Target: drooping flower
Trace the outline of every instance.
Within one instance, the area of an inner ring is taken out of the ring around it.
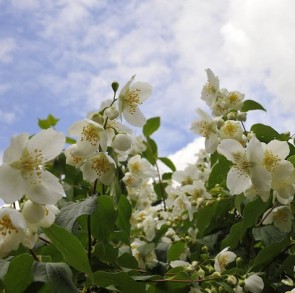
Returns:
[[[218,130],[216,124],[216,122],[211,118],[212,117],[202,110],[198,108],[196,111],[199,116],[199,120],[193,121],[191,127],[192,131],[205,137],[205,148],[208,153],[214,153],[216,149],[219,142],[218,135]]]
[[[226,248],[216,255],[214,263],[214,268],[217,272],[221,272],[225,270],[225,268],[229,263],[233,262],[236,258],[237,257],[236,254],[228,250],[229,248],[230,247],[226,247]]]
[[[63,134],[52,129],[45,129],[29,139],[29,134],[24,133],[11,139],[11,145],[4,153],[3,160],[3,164],[0,168],[0,197],[7,203],[12,203],[17,200],[21,199],[24,194],[36,203],[45,204],[55,204],[64,194],[63,188],[58,179],[51,173],[45,169],[45,164],[61,153],[65,142],[65,138]]]
[[[0,210],[0,257],[2,258],[8,255],[12,250],[16,250],[24,239],[27,226],[24,218],[22,214],[18,211],[14,209],[6,207],[2,207]]]
[[[273,223],[275,227],[277,227],[280,231],[289,233],[292,229],[292,221],[294,217],[291,210],[289,206],[279,206],[281,207],[277,207],[272,210],[268,210],[264,213],[263,218],[265,218],[262,223],[265,225]]]
[[[264,287],[264,283],[262,278],[256,274],[252,274],[245,279],[245,284],[244,288],[246,291],[247,292],[258,293],[262,292],[262,291]]]
[[[268,192],[271,187],[271,175],[266,169],[262,167],[263,154],[263,150],[262,145],[256,137],[252,137],[245,149],[240,143],[235,140],[231,139],[226,139],[222,140],[217,149],[219,153],[223,154],[226,158],[234,163],[227,175],[227,186],[231,193],[232,194],[239,194],[253,187],[259,192]]]
[[[150,84],[145,82],[137,82],[132,85],[135,75],[127,82],[127,83],[122,89],[119,95],[118,101],[119,111],[122,119],[122,115],[127,122],[134,126],[141,127],[146,123],[146,119],[140,110],[139,105],[143,103],[147,99],[148,99],[152,92],[152,88]]]

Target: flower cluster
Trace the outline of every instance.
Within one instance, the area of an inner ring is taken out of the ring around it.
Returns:
[[[69,138],[54,130],[55,120],[50,117],[49,126],[32,136],[25,133],[13,138],[11,144],[5,152],[0,170],[0,198],[7,204],[0,209],[0,257],[3,268],[0,272],[0,288],[9,292],[33,292],[55,291],[57,287],[64,292],[150,292],[229,293],[294,292],[295,280],[294,200],[295,188],[295,147],[288,133],[280,134],[270,127],[262,124],[255,124],[247,131],[245,124],[248,111],[265,109],[258,103],[247,99],[238,91],[229,91],[219,86],[219,80],[212,70],[206,69],[208,80],[202,90],[201,97],[210,109],[210,114],[197,108],[198,119],[192,122],[192,131],[205,137],[205,149],[198,152],[195,159],[182,170],[177,170],[169,157],[160,157],[156,143],[151,136],[160,127],[160,118],[156,117],[146,120],[139,106],[151,95],[152,87],[146,82],[134,82],[134,75],[120,91],[118,82],[112,82],[113,97],[103,101],[96,111],[91,112],[83,119],[72,124],[68,130]],[[28,269],[16,284],[12,284],[11,272],[15,272],[19,263]],[[142,127],[142,135],[135,134],[130,126],[124,125],[124,120],[134,127]]]

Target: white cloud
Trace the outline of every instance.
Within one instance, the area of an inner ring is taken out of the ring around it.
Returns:
[[[5,112],[0,109],[0,122],[3,123],[10,125],[11,124],[15,121],[16,117],[16,114],[12,112]]]
[[[13,58],[13,52],[15,51],[16,47],[16,41],[12,38],[2,38],[4,39],[0,39],[0,62],[7,63],[8,63],[12,62]]]
[[[202,149],[204,149],[204,139],[199,137],[197,138],[196,138],[190,143],[175,153],[169,156],[169,157],[173,162],[178,170],[183,170],[189,164],[194,164],[197,160],[196,154]]]

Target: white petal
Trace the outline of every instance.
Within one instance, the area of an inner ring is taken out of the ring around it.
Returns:
[[[83,127],[87,126],[88,122],[87,124],[86,120],[79,120],[81,121],[77,121],[71,125],[68,129],[68,133],[71,135],[75,136],[79,136],[81,133],[83,129]]]
[[[241,173],[241,171],[236,169],[235,167],[232,167],[228,173],[227,178],[227,186],[230,191],[230,192],[232,195],[237,194],[239,194],[245,191],[251,187],[252,186],[250,178],[247,173]]]
[[[28,150],[32,152],[36,149],[41,150],[44,161],[48,161],[54,158],[59,155],[62,151],[64,147],[65,141],[65,137],[63,133],[59,132],[56,131],[50,128],[49,129],[43,130],[38,133],[29,140],[28,145]]]
[[[25,185],[26,187],[25,181],[21,175],[20,171],[17,169],[13,168],[6,164],[0,166],[0,198],[4,200],[5,203],[12,203],[16,201],[17,200],[21,199],[25,192]]]
[[[3,158],[3,162],[6,163],[10,163],[16,161],[18,161],[22,155],[23,152],[26,147],[27,143],[29,139],[29,134],[25,133],[23,133],[11,139],[11,143],[9,147],[4,153]]]
[[[262,292],[263,288],[264,288],[264,284],[262,278],[255,274],[254,274],[250,276],[245,280],[245,288],[249,291],[253,293],[258,293]]]
[[[288,156],[290,151],[288,143],[286,141],[272,140],[267,145],[267,149],[271,150],[274,154],[278,155],[280,159],[284,159]]]
[[[149,83],[145,82],[136,82],[131,86],[131,90],[139,89],[140,90],[140,94],[139,94],[141,102],[142,102],[148,99],[152,93],[152,87]]]
[[[211,154],[215,152],[219,143],[218,135],[213,133],[214,134],[209,135],[208,139],[205,139],[205,148],[208,153]]]
[[[132,125],[138,127],[142,127],[146,123],[146,119],[139,108],[138,106],[135,111],[135,112],[130,113],[127,108],[123,110],[123,115],[126,121]]]
[[[254,186],[258,191],[262,191],[267,192],[265,191],[270,191],[271,187],[271,174],[266,170],[262,167],[258,165],[251,168],[250,169],[250,175],[252,182]]]
[[[223,155],[229,160],[233,162],[236,162],[236,154],[241,154],[241,156],[244,156],[245,152],[245,150],[241,144],[237,141],[232,139],[225,139],[221,141],[217,148],[217,151]]]
[[[246,151],[247,159],[251,162],[258,164],[263,158],[264,153],[263,148],[261,143],[256,137],[252,137],[247,146]]]
[[[64,190],[57,177],[56,177],[51,173],[47,171],[43,171],[39,182],[35,181],[33,177],[32,182],[30,181],[27,182],[27,196],[33,201],[40,204],[56,204],[58,200],[60,200],[64,194]]]

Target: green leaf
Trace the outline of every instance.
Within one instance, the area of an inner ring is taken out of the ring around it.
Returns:
[[[209,233],[216,228],[216,227],[220,229],[222,222],[222,225],[227,225],[225,220],[228,220],[228,212],[232,205],[232,197],[221,201],[217,201],[209,205],[204,206],[198,210],[196,222],[196,225],[198,229],[198,237],[203,237],[203,236],[205,232]]]
[[[119,200],[118,205],[118,215],[116,223],[117,226],[128,233],[128,236],[130,233],[130,219],[132,212],[132,208],[130,203],[126,196],[122,195]]]
[[[179,241],[174,243],[173,243],[169,248],[167,253],[168,261],[172,261],[177,260],[179,259],[181,254],[184,252],[186,245],[184,242]]]
[[[95,196],[91,196],[82,201],[77,203],[73,202],[66,203],[66,205],[62,207],[61,211],[57,217],[56,218],[56,224],[65,228],[69,231],[71,231],[76,219],[82,215],[89,215],[93,213],[97,205],[97,197]]]
[[[119,257],[118,257],[117,261],[120,266],[125,268],[138,269],[138,263],[136,259],[132,254],[128,253],[124,253]]]
[[[160,160],[168,167],[174,172],[176,171],[176,168],[174,164],[169,158],[165,157],[159,157],[158,159]]]
[[[146,144],[146,149],[143,153],[143,156],[153,165],[155,165],[158,158],[158,149],[157,145],[155,141],[149,137],[147,137]]]
[[[243,106],[241,110],[243,112],[247,112],[251,110],[262,110],[266,112],[266,110],[262,105],[257,102],[253,100],[245,100],[243,104]]]
[[[272,245],[267,246],[260,251],[256,257],[252,268],[253,272],[261,269],[263,265],[266,265],[271,262],[273,258],[277,257],[280,253],[282,253],[284,249],[288,247],[290,243],[290,241],[289,237],[286,237],[285,239],[279,242],[271,244]]]
[[[231,164],[224,156],[220,155],[218,155],[218,159],[216,163],[213,166],[210,173],[208,181],[208,187],[209,189],[214,188],[216,184],[218,184],[225,187],[226,186],[226,182],[227,174],[230,169]]]
[[[244,208],[243,213],[243,218],[238,222],[233,225],[232,226],[230,232],[221,243],[221,247],[224,248],[228,246],[232,249],[235,249],[243,238],[247,230],[248,229],[255,226],[256,225],[259,218],[267,209],[269,205],[269,202],[263,202],[260,197],[257,197],[256,199],[247,203]]]
[[[268,143],[269,142],[272,140],[276,139],[281,140],[281,137],[279,133],[271,127],[270,126],[258,123],[259,124],[255,124],[251,127],[251,131],[253,131],[256,135],[257,138],[262,142]]]
[[[47,129],[51,127],[54,127],[57,123],[60,120],[56,118],[53,115],[49,114],[46,119],[38,119],[38,124],[41,129]]]
[[[139,283],[132,279],[127,273],[123,272],[115,273],[111,273],[103,271],[98,271],[94,273],[94,284],[100,287],[106,288],[114,286],[121,292],[133,292],[142,293],[146,292],[145,289],[145,284],[143,283]]]
[[[262,241],[263,244],[267,246],[268,245],[281,241],[286,237],[286,233],[281,232],[281,231],[272,225],[268,225],[266,226],[254,228],[252,232],[255,240],[258,241]]]
[[[33,261],[34,261],[32,256],[28,254],[23,254],[17,256],[12,259],[9,266],[6,274],[3,278],[3,283],[7,293],[24,292],[25,288],[33,281],[32,269]]]
[[[151,136],[160,126],[160,117],[154,117],[149,119],[148,119],[146,123],[143,127],[143,134],[147,137]]]
[[[98,242],[95,246],[94,251],[94,255],[98,257],[100,261],[101,261],[108,264],[115,264],[117,260],[118,254],[118,248],[114,248],[111,244],[103,242]]]
[[[108,241],[111,234],[114,230],[118,212],[114,209],[113,199],[110,196],[102,195],[97,198],[97,207],[94,213],[92,214],[91,219],[91,227],[92,233],[95,238],[99,240]]]
[[[76,143],[76,140],[70,137],[66,137],[66,143],[68,144],[72,144]]]
[[[288,158],[287,160],[291,162],[295,168],[295,155],[293,155],[289,157]]]
[[[43,230],[46,235],[53,243],[63,256],[65,261],[71,266],[77,270],[86,273],[90,276],[92,276],[92,272],[90,266],[87,256],[87,254],[81,243],[73,234],[69,232],[64,228],[54,224],[48,228],[43,228]]]
[[[49,292],[62,293],[72,293],[79,292],[75,285],[73,281],[73,277],[72,272],[69,266],[65,263],[35,263],[34,268],[34,280],[40,282],[47,283],[50,290]]]

